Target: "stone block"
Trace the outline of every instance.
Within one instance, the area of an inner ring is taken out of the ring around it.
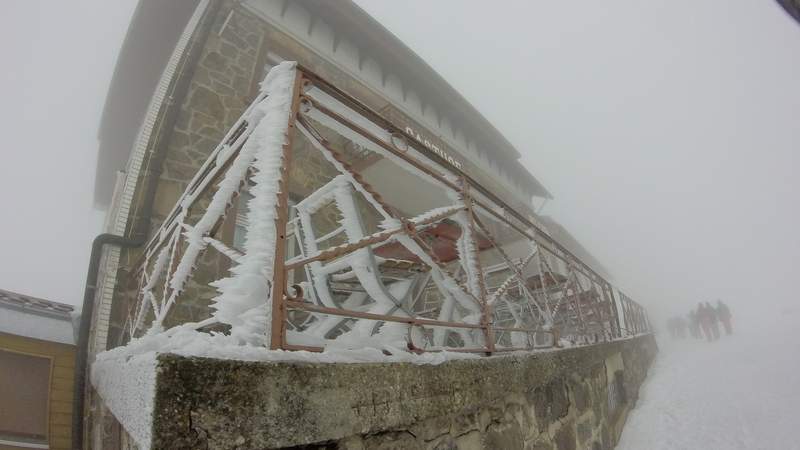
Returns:
[[[405,432],[390,432],[368,437],[364,441],[364,450],[420,450],[423,449],[412,434]]]
[[[590,439],[591,439],[593,431],[592,422],[591,424],[592,419],[591,417],[580,421],[577,426],[577,433],[578,441],[583,448]]]
[[[484,450],[482,441],[482,437],[480,433],[476,431],[473,431],[457,437],[456,442],[458,450]]]
[[[558,379],[539,387],[535,388],[528,397],[528,401],[533,407],[537,421],[541,431],[545,431],[549,426],[567,415],[569,411],[570,403],[566,385],[562,379]]]
[[[592,403],[591,393],[589,388],[584,382],[579,381],[571,383],[573,395],[575,400],[575,404],[577,411],[579,414],[584,412],[591,407]]]
[[[444,437],[433,442],[429,448],[431,450],[458,450],[458,446],[457,441],[453,437],[448,435]]]
[[[554,439],[557,450],[578,450],[574,429],[574,421],[568,421],[555,433]]]
[[[191,94],[190,101],[191,106],[195,111],[199,111],[212,117],[216,117],[220,118],[224,116],[224,106],[218,94],[206,87],[202,86],[197,86]]]
[[[486,431],[483,443],[483,447],[488,450],[495,449],[520,450],[524,449],[524,443],[523,434],[519,424],[515,423],[497,423],[489,426]]]
[[[538,441],[526,443],[525,450],[555,450],[554,444],[551,442],[543,440],[536,440]]]

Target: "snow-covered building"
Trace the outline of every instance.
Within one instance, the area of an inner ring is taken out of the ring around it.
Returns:
[[[72,316],[72,306],[0,289],[0,449],[48,448],[53,449],[71,449],[71,412],[73,396],[73,378],[75,355],[75,337]]]
[[[121,52],[103,115],[96,201],[109,207],[107,232],[116,236],[98,257],[97,283],[89,283],[88,362],[95,361],[95,386],[107,396],[92,406],[94,431],[106,430],[103,404],[121,421],[138,422],[108,396],[121,389],[113,367],[130,356],[154,350],[201,356],[261,355],[270,349],[320,352],[374,350],[387,354],[453,351],[486,354],[611,340],[631,330],[609,281],[581,259],[588,254],[573,237],[566,243],[552,237],[532,207],[552,196],[519,162],[520,154],[493,125],[418,56],[350,0],[140,1]],[[149,433],[125,428],[141,446],[149,442]],[[90,443],[102,449],[108,434],[97,432]]]

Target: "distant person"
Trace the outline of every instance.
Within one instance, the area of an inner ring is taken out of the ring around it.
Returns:
[[[691,336],[696,339],[702,339],[699,321],[697,317],[697,313],[693,310],[687,315],[688,321],[688,326]]]
[[[731,312],[727,305],[720,300],[718,300],[716,310],[717,316],[722,323],[725,329],[726,335],[731,335],[732,333]]]
[[[707,309],[701,301],[698,305],[696,314],[700,325],[704,335],[710,343],[713,339],[713,334],[711,328],[711,322],[712,320]]]
[[[711,323],[711,330],[713,334],[714,340],[718,340],[720,336],[719,322],[719,318],[717,316],[717,312],[715,308],[707,301],[705,304]]]

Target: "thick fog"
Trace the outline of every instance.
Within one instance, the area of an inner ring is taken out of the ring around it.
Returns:
[[[422,56],[498,127],[523,154],[523,163],[556,196],[542,211],[556,217],[610,270],[617,285],[648,307],[657,322],[671,314],[684,313],[699,300],[725,299],[739,313],[754,306],[779,310],[797,302],[800,214],[798,210],[800,148],[800,27],[773,1],[738,0],[651,2],[624,0],[611,2],[473,1],[397,2],[358,0],[359,4]]]
[[[600,2],[448,0],[426,1],[354,0],[430,64],[485,115],[522,153],[522,162],[556,197],[540,207],[561,222],[611,273],[614,284],[647,307],[658,330],[661,351],[628,424],[619,449],[755,449],[796,448],[795,431],[800,425],[794,406],[799,402],[800,345],[794,333],[800,314],[797,304],[800,254],[800,178],[795,174],[800,168],[800,26],[773,0],[677,0],[668,2],[629,0]],[[137,0],[84,0],[78,1],[0,0],[0,54],[4,55],[0,81],[0,127],[3,139],[0,168],[1,245],[0,288],[72,304],[81,302],[91,241],[102,229],[105,212],[93,209],[100,117],[118,53]],[[668,318],[686,314],[700,301],[715,301],[724,299],[733,314],[733,334],[707,343],[705,338],[670,338],[663,327]]]
[[[800,27],[773,1],[729,0],[656,2],[635,0],[604,2],[476,1],[396,2],[357,0],[361,5],[415,50],[481,110],[521,151],[524,163],[556,197],[543,208],[563,223],[610,271],[616,284],[646,306],[657,328],[660,351],[622,435],[619,450],[754,449],[798,448],[795,433],[800,423],[794,407],[800,400],[796,379],[800,366],[800,346],[793,334],[800,316],[797,305],[798,263],[800,259],[800,176]],[[700,300],[714,302],[722,298],[731,307],[733,333],[707,343],[706,336],[671,338],[664,325],[668,318],[686,315]]]
[[[556,197],[542,211],[559,219],[611,272],[617,285],[650,308],[658,319],[685,311],[699,300],[725,299],[738,312],[756,305],[775,310],[795,304],[800,217],[796,206],[800,183],[797,177],[800,105],[800,27],[772,1],[585,2],[578,7],[567,2],[487,1],[392,2],[359,0],[359,4],[415,50],[483,112],[521,151],[524,163]],[[18,0],[0,3],[5,68],[0,85],[4,161],[0,168],[0,201],[3,206],[3,257],[0,261],[0,287],[71,303],[80,302],[91,238],[100,231],[104,213],[92,209],[92,193],[97,147],[97,124],[117,53],[136,1],[69,3]]]
[[[3,141],[0,168],[0,241],[2,248],[0,263],[0,288],[72,304],[80,303],[86,277],[91,241],[101,230],[105,213],[93,209],[93,191],[98,147],[97,132],[104,101],[116,59],[136,2],[132,0],[119,1],[87,0],[68,2],[37,0],[5,0],[0,3],[0,52],[3,56],[0,74],[0,126]]]

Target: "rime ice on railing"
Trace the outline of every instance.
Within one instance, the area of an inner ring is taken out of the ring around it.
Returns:
[[[130,323],[130,336],[162,334],[171,311],[198,297],[209,285],[216,290],[205,317],[180,327],[225,337],[226,342],[290,350],[375,347],[386,352],[454,351],[487,353],[595,343],[649,330],[642,309],[627,297],[617,300],[610,285],[522,215],[470,179],[468,175],[343,92],[314,75],[297,69],[293,63],[282,63],[267,75],[260,95],[212,153],[145,251],[139,300]],[[226,260],[226,268],[197,288],[196,269],[208,251]],[[244,211],[241,227],[230,226],[236,209]],[[244,236],[237,240],[230,230],[241,228]],[[624,316],[625,330],[619,324],[620,306]]]

